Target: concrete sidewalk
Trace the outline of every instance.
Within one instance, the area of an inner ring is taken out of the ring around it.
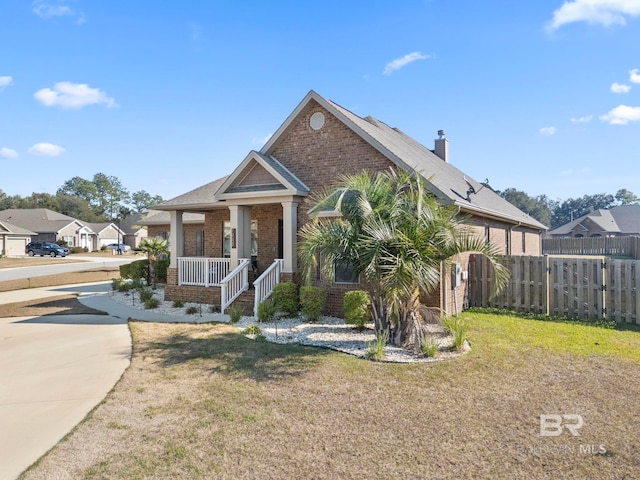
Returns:
[[[120,378],[130,362],[132,348],[131,338],[126,319],[109,315],[53,315],[40,317],[0,318],[0,479],[13,479],[54,446],[86,416],[108,393]],[[0,303],[17,302],[71,293],[68,286],[0,293]],[[96,289],[89,286],[77,286],[78,289]]]
[[[58,315],[39,317],[0,318],[0,475],[0,479],[13,479],[54,446],[70,431],[104,398],[117,382],[130,362],[132,347],[127,321],[131,319],[144,321],[198,323],[217,321],[228,321],[228,316],[220,314],[201,317],[190,315],[166,315],[153,310],[141,310],[118,303],[111,298],[111,282],[56,286],[5,292],[0,292],[0,304],[27,301],[79,293],[78,300],[85,305],[109,315]]]

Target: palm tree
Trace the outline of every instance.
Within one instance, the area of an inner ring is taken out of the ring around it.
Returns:
[[[370,291],[373,319],[377,334],[387,334],[392,344],[418,349],[424,330],[419,312],[421,296],[430,292],[439,285],[442,262],[448,265],[456,255],[466,252],[478,252],[487,256],[496,272],[496,287],[500,288],[506,283],[508,272],[498,260],[497,251],[483,240],[474,235],[463,222],[456,207],[441,205],[428,190],[428,181],[415,172],[390,170],[373,175],[366,172],[340,178],[338,190],[323,192],[317,200],[313,212],[336,210],[341,216],[336,219],[316,218],[301,229],[302,240],[299,250],[304,273],[310,279],[311,266],[321,267],[328,278],[332,278],[334,265],[350,265],[365,281]]]
[[[153,237],[151,238],[147,237],[140,242],[140,247],[147,255],[149,262],[149,267],[152,284],[152,288],[156,289],[157,279],[156,263],[160,256],[169,255],[169,248],[167,244],[167,241],[159,237]]]

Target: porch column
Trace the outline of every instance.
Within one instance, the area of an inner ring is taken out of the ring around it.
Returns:
[[[184,255],[184,242],[183,219],[183,211],[170,211],[170,233],[169,237],[170,257],[170,268],[178,268],[177,258]]]
[[[297,213],[298,201],[290,201],[288,202],[282,202],[283,212],[283,273],[293,273],[297,271]]]
[[[231,265],[234,269],[239,263],[239,259],[251,259],[251,206],[230,205],[231,245]]]

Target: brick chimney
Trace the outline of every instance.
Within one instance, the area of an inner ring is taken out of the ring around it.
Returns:
[[[435,140],[434,145],[435,143],[435,147],[433,153],[443,160],[443,161],[448,162],[448,139],[444,138],[445,134],[445,130],[438,130],[439,138]]]

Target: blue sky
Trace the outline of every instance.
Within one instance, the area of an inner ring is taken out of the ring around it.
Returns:
[[[182,0],[161,2],[108,0],[3,0],[0,10],[0,187],[6,194],[27,196],[33,192],[52,192],[75,175],[90,179],[98,172],[117,176],[130,191],[144,190],[168,199],[229,173],[253,149],[259,149],[310,89],[362,116],[371,115],[402,130],[432,149],[437,130],[446,130],[452,163],[478,181],[488,180],[495,189],[516,188],[534,196],[544,194],[555,200],[628,189],[640,197],[640,0],[448,1],[444,0],[323,2]]]

